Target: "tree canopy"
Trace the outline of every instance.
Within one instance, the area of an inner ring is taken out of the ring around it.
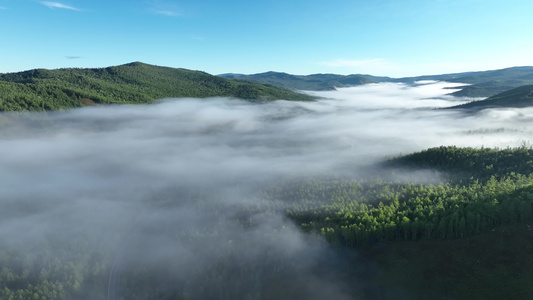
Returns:
[[[136,62],[124,65],[104,68],[90,69],[59,69],[55,70],[37,69],[16,73],[0,74],[0,111],[36,111],[66,109],[97,104],[142,104],[151,103],[161,98],[184,97],[202,98],[211,97],[231,97],[255,101],[284,99],[285,100],[312,100],[312,96],[261,84],[227,79],[215,76],[199,71],[155,66]]]

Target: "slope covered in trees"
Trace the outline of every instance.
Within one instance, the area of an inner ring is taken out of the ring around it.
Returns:
[[[485,182],[493,176],[499,177],[512,173],[529,174],[533,173],[533,149],[525,147],[500,149],[484,148],[479,149],[467,147],[468,148],[461,148],[454,146],[441,146],[402,156],[384,162],[384,166],[391,168],[402,168],[412,170],[422,169],[443,172],[447,178],[464,182],[472,178]]]
[[[305,95],[286,90],[254,83],[231,80],[222,78],[198,71],[155,66],[137,62],[124,65],[97,69],[61,69],[53,70],[37,69],[16,73],[0,74],[0,111],[13,111],[28,110],[32,111],[64,109],[96,104],[131,104],[150,103],[159,99],[173,97],[189,97],[200,98],[222,96],[253,100],[274,100],[278,99],[293,100],[311,100],[310,96]]]
[[[533,106],[533,85],[526,85],[520,87],[509,90],[490,97],[486,99],[478,101],[474,101],[464,104],[452,107],[451,108],[481,109],[487,108],[500,107],[520,108]]]
[[[388,241],[439,240],[452,239],[475,235],[498,226],[533,221],[533,176],[511,174],[498,180],[493,177],[485,183],[474,181],[468,184],[421,184],[377,181],[361,182],[354,181],[308,182],[296,186],[305,193],[297,194],[296,198],[288,199],[297,202],[287,214],[306,231],[323,234],[331,243],[352,247],[371,245],[377,242]],[[286,190],[277,195],[281,198],[288,197]]]
[[[449,182],[437,184],[420,184],[409,182],[393,182],[376,179],[367,181],[341,180],[324,181],[314,180],[289,185],[288,189],[278,191],[278,197],[297,203],[297,208],[290,210],[289,215],[306,230],[321,233],[335,243],[352,246],[364,245],[378,241],[391,240],[450,239],[463,237],[479,233],[495,226],[533,220],[533,150],[528,148],[506,149],[502,150],[447,147],[439,147],[386,161],[385,165],[390,168],[395,168],[395,172],[409,172],[413,170],[424,170],[439,171]],[[300,192],[294,194],[293,188]]]
[[[499,299],[507,297],[520,298],[529,297],[532,288],[526,283],[533,279],[533,261],[530,254],[533,249],[533,150],[524,147],[515,149],[482,149],[447,147],[439,147],[390,160],[384,163],[384,167],[395,172],[428,171],[441,173],[446,182],[430,184],[400,181],[366,180],[313,179],[290,183],[273,191],[274,197],[294,203],[286,214],[306,232],[322,235],[331,243],[340,247],[357,248],[381,269],[376,279],[383,287],[384,295],[378,294],[375,299]]]

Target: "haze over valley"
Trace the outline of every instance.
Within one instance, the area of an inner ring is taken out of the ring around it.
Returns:
[[[381,267],[352,248],[348,256],[318,235],[303,232],[286,212],[298,207],[278,194],[292,182],[317,178],[344,180],[354,183],[371,177],[425,184],[443,182],[446,177],[438,171],[405,171],[396,174],[380,165],[385,159],[443,145],[466,147],[517,147],[530,144],[532,109],[488,109],[475,113],[462,110],[437,109],[467,103],[468,99],[447,95],[462,86],[456,83],[425,81],[412,85],[400,83],[379,83],[327,91],[305,92],[319,99],[312,101],[277,101],[258,103],[226,98],[186,98],[164,99],[155,104],[98,106],[43,113],[3,113],[4,126],[0,129],[3,193],[0,237],[4,263],[13,266],[2,278],[14,296],[17,292],[16,280],[30,282],[35,286],[31,293],[45,287],[55,291],[56,298],[100,299],[165,299],[172,297],[191,299],[290,299],[301,297],[308,299],[373,299],[388,297],[375,277]],[[307,199],[318,205],[329,203],[329,198]],[[61,289],[46,278],[64,278]],[[407,289],[402,292],[408,300],[419,295]],[[297,199],[311,197],[295,189]],[[29,273],[16,273],[17,262]]]

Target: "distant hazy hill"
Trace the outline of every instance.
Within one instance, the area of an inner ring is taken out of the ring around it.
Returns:
[[[515,67],[497,70],[473,72],[456,73],[437,75],[432,75],[413,77],[408,77],[396,79],[393,81],[411,83],[420,80],[436,80],[472,84],[456,92],[451,95],[470,97],[489,97],[508,90],[533,83],[533,67],[525,66],[527,67]]]
[[[219,75],[220,77],[245,80],[282,87],[287,89],[298,90],[331,90],[337,87],[345,87],[385,81],[390,81],[393,79],[386,77],[379,77],[368,75],[362,75],[358,74],[354,75],[318,74],[306,75],[294,75],[278,72],[265,72],[267,73],[251,74],[253,75],[233,74],[229,73]]]
[[[468,83],[472,84],[472,85],[452,94],[458,96],[483,97],[492,96],[505,91],[522,86],[533,84],[533,67],[515,67],[505,69],[481,72],[476,72],[469,75],[448,79],[448,81]]]
[[[256,83],[246,82],[227,79],[211,75],[204,72],[183,69],[155,66],[137,62],[124,65],[105,68],[89,69],[59,69],[55,70],[37,69],[16,73],[0,74],[0,111],[37,110],[52,110],[77,107],[86,105],[112,103],[151,103],[155,100],[170,97],[194,97],[199,98],[220,96],[254,100],[272,100],[276,99],[297,100],[311,100],[310,96]]]
[[[461,105],[452,107],[453,108],[466,108],[481,109],[493,107],[513,107],[517,108],[528,107],[533,106],[533,85],[528,85],[515,88],[510,90],[496,95],[480,101],[475,101]]]
[[[357,74],[353,75],[317,74],[302,76],[304,75],[293,75],[285,73],[271,72],[250,75],[236,74],[220,74],[221,77],[236,79],[242,79],[281,87],[296,90],[329,90],[339,87],[355,86],[368,83],[389,82],[413,83],[422,80],[434,80],[455,82],[472,84],[452,94],[456,96],[479,97],[487,97],[524,85],[533,84],[533,67],[514,67],[505,69],[486,71],[457,73],[398,78],[382,77]]]

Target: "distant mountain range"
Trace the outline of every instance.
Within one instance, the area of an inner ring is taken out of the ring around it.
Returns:
[[[243,80],[276,86],[294,90],[331,90],[337,87],[341,87],[354,86],[371,83],[387,81],[392,81],[392,79],[388,77],[379,77],[368,75],[347,75],[325,74],[301,75],[294,75],[278,72],[268,72],[251,75],[235,74],[230,73],[219,75],[220,77]]]
[[[174,97],[191,97],[200,98],[221,96],[245,99],[254,101],[282,99],[289,100],[313,100],[311,96],[277,87],[265,85],[253,82],[233,80],[211,75],[204,72],[191,70],[156,66],[137,62],[105,68],[89,69],[70,68],[53,70],[37,69],[16,73],[0,74],[0,111],[19,111],[28,110],[33,111],[54,110],[98,104],[129,104],[152,103],[158,99]]]
[[[498,70],[445,74],[398,78],[382,77],[358,74],[350,75],[321,74],[305,75],[293,75],[285,73],[273,72],[269,72],[250,75],[236,74],[223,74],[218,75],[225,78],[238,79],[272,85],[295,90],[331,90],[338,87],[343,87],[354,86],[371,83],[392,82],[412,83],[423,80],[435,80],[446,81],[471,84],[459,91],[451,94],[456,96],[479,97],[489,97],[508,90],[525,85],[533,84],[533,67],[515,67]]]
[[[215,76],[199,71],[150,65],[138,62],[123,65],[92,69],[71,68],[51,70],[43,69],[36,69],[23,72],[0,74],[0,111],[31,111],[54,110],[99,104],[126,103],[134,104],[151,103],[161,98],[182,97],[204,98],[209,97],[231,97],[256,101],[283,99],[288,100],[312,100],[314,97],[298,92],[302,90],[331,90],[337,88],[384,82],[399,82],[409,84],[423,80],[437,80],[471,84],[451,95],[474,97],[490,97],[486,100],[476,101],[455,108],[520,107],[533,105],[533,67],[517,67],[498,70],[396,78],[360,74],[348,75],[325,74],[295,75],[278,72],[270,72],[248,75],[227,73]]]

